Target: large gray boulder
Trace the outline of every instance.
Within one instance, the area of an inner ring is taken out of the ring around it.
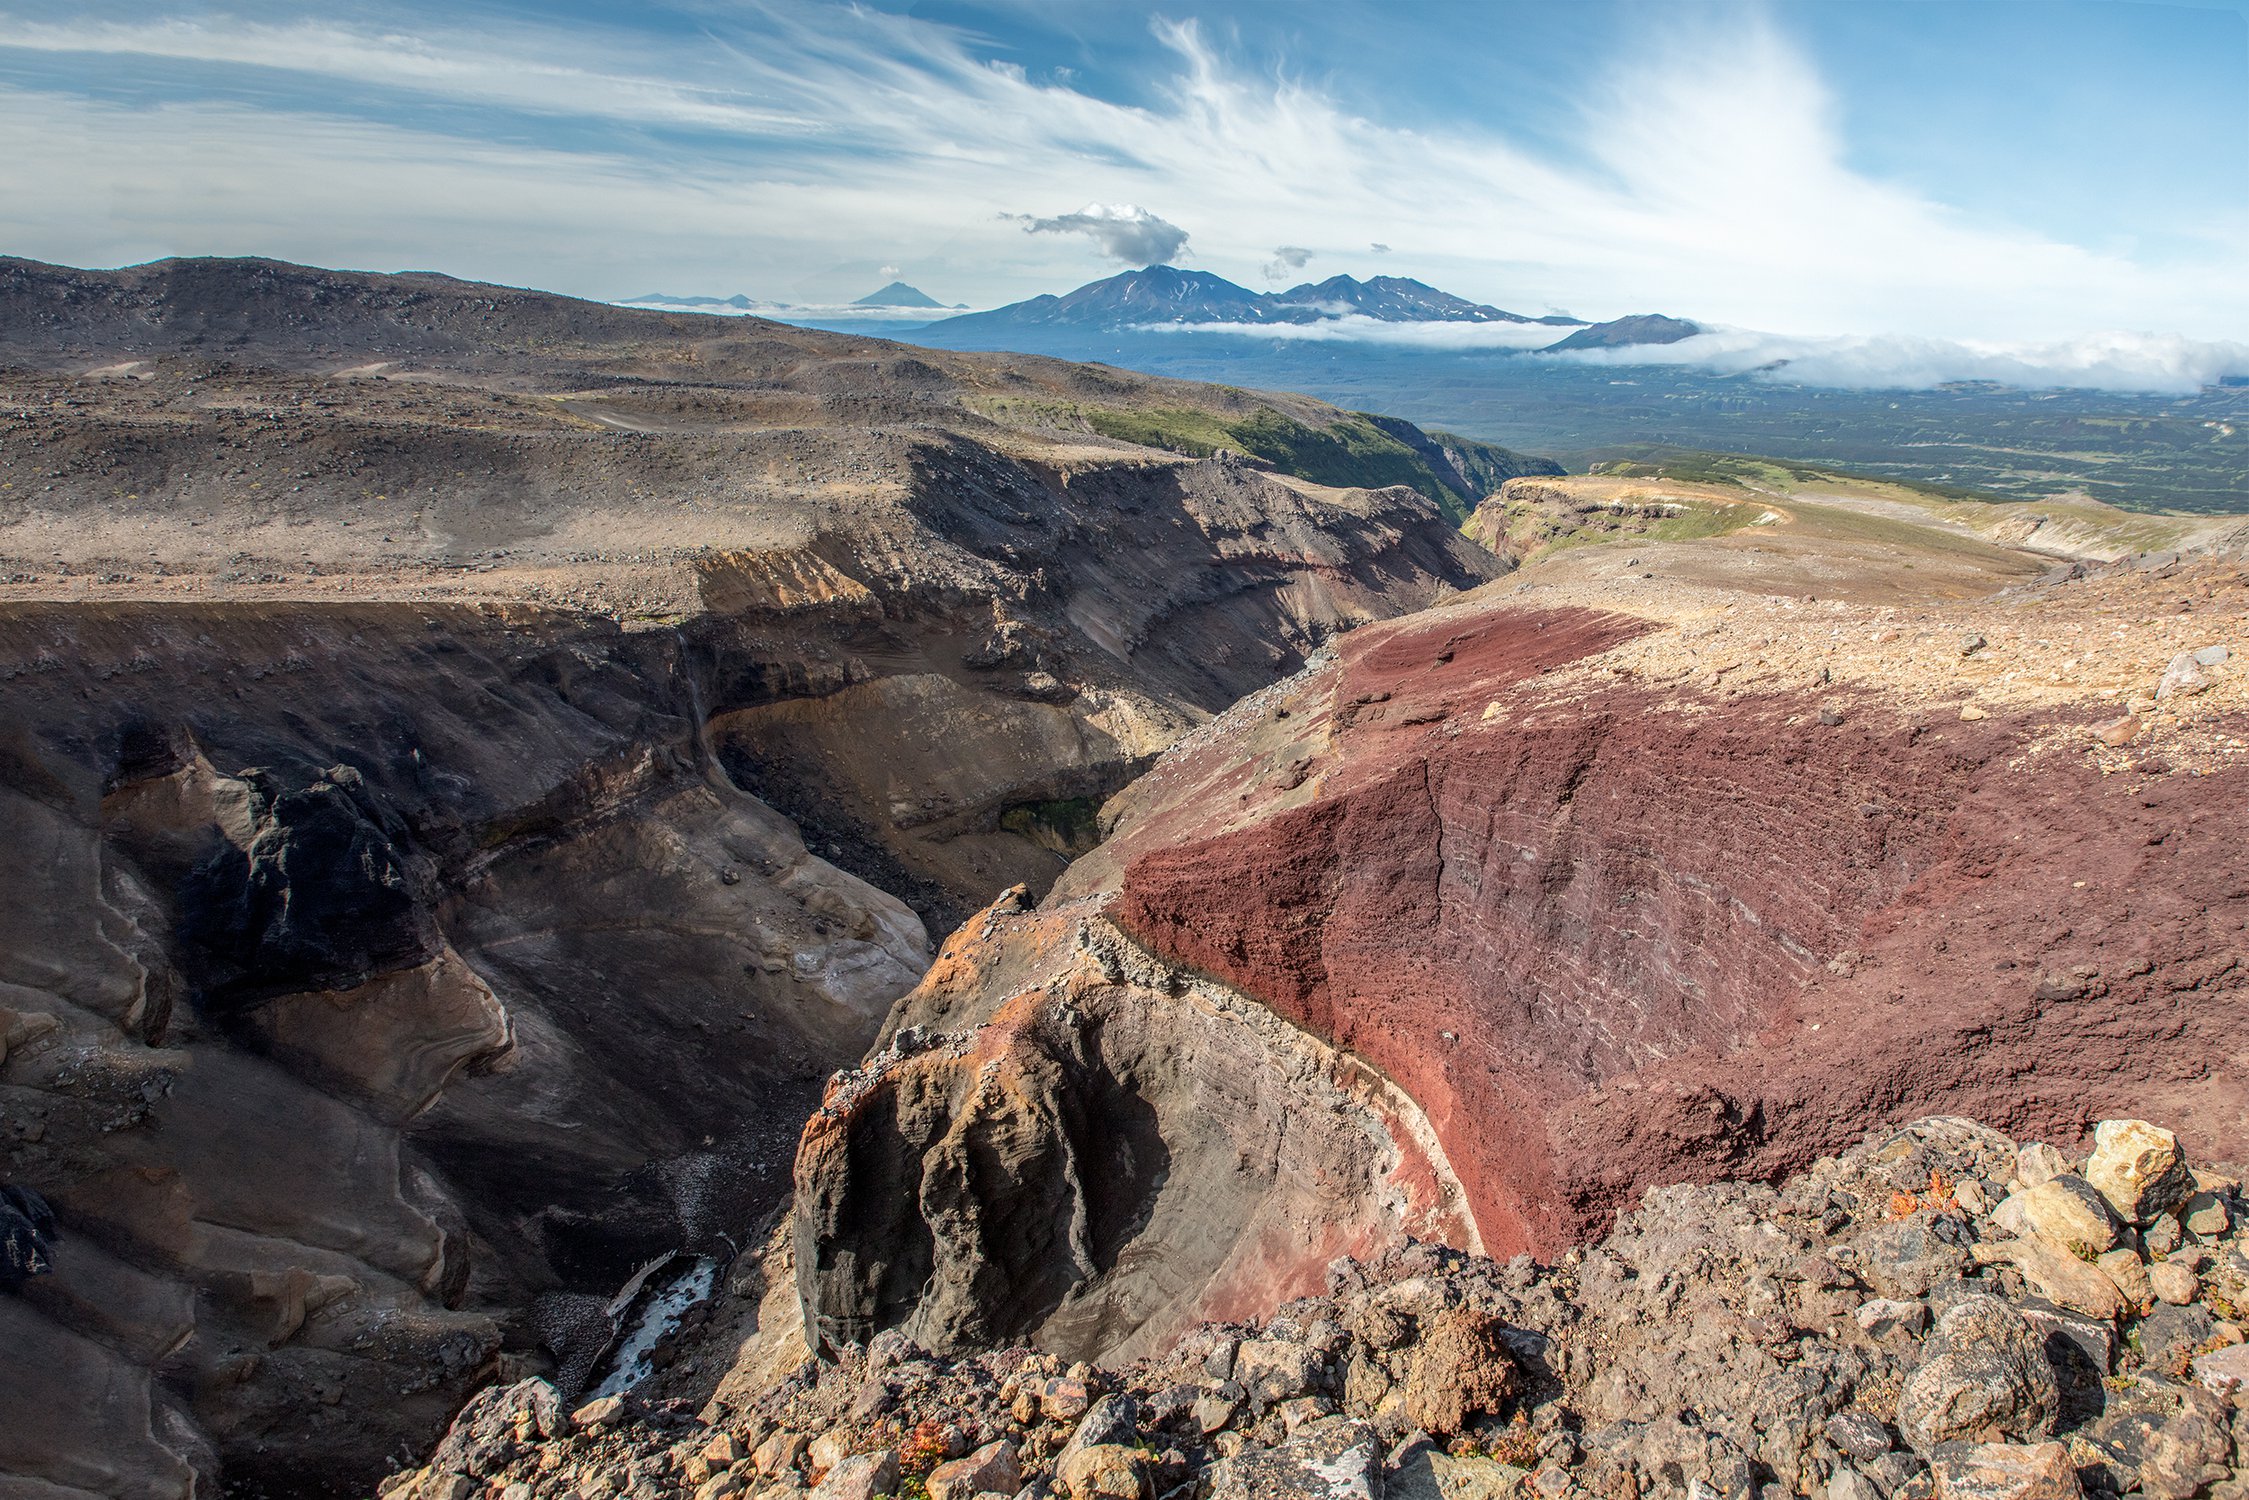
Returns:
[[[1382,1445],[1374,1429],[1363,1423],[1337,1419],[1310,1426],[1276,1448],[1243,1453],[1214,1467],[1208,1500],[1379,1500],[1382,1495]]]
[[[1928,1356],[1907,1380],[1900,1396],[1897,1417],[1899,1431],[1915,1449],[1925,1451],[1950,1441],[1988,1442],[2008,1438],[2037,1438],[2051,1434],[2059,1403],[2058,1383],[2039,1334],[2021,1314],[1998,1298],[1976,1295],[1955,1303],[1939,1321],[1927,1345]]]

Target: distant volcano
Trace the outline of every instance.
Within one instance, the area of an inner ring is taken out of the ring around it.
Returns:
[[[1642,314],[1617,319],[1585,327],[1549,347],[1548,352],[1582,349],[1658,345],[1678,342],[1701,333],[1703,329],[1694,322],[1658,314]]]
[[[1046,295],[936,325],[951,332],[994,331],[1023,326],[1073,326],[1114,330],[1154,324],[1310,324],[1350,314],[1386,322],[1542,323],[1574,329],[1579,320],[1555,317],[1531,318],[1466,300],[1406,278],[1379,277],[1363,282],[1345,275],[1279,292],[1263,295],[1209,273],[1159,265],[1111,276],[1061,296]]]
[[[856,300],[852,305],[866,307],[907,308],[943,310],[945,306],[918,289],[901,281],[894,281],[879,290]]]

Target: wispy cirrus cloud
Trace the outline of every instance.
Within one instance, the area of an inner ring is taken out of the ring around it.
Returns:
[[[670,56],[623,38],[598,39],[524,26],[489,29],[458,27],[412,31],[367,28],[336,20],[258,21],[207,13],[129,22],[93,19],[35,20],[0,13],[0,49],[55,58],[135,59],[237,71],[255,70],[337,80],[448,101],[568,118],[587,118],[715,131],[750,137],[816,134],[826,122],[762,104],[756,93],[715,82],[700,85],[669,73]]]
[[[881,266],[898,267],[947,301],[991,302],[1086,280],[1110,249],[1161,250],[1168,244],[1021,232],[1006,216],[1054,220],[1057,203],[1129,204],[1181,240],[1169,254],[1247,281],[1278,262],[1273,246],[1350,263],[1377,235],[1391,265],[1476,299],[1608,315],[1653,307],[1732,325],[2026,338],[2134,326],[2249,337],[2249,224],[2215,224],[2192,262],[2151,262],[1992,221],[1856,169],[1826,80],[1780,30],[1748,13],[1686,20],[1586,79],[1563,145],[1512,138],[1465,119],[1409,127],[1352,109],[1314,82],[1239,63],[1192,21],[1154,22],[1162,50],[1129,99],[998,59],[976,36],[907,16],[832,6],[754,7],[710,16],[688,36],[403,8],[366,20],[187,9],[159,14],[0,12],[0,224],[12,249],[64,259],[185,251],[261,252],[343,263],[435,266],[604,296],[669,285],[814,300],[844,297]],[[129,66],[145,80],[129,103],[108,81]]]

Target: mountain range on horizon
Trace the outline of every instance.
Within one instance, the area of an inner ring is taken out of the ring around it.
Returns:
[[[1069,325],[1115,328],[1156,324],[1309,324],[1354,314],[1385,322],[1546,324],[1570,328],[1583,327],[1583,320],[1556,316],[1534,318],[1464,299],[1410,278],[1382,276],[1363,280],[1345,274],[1271,293],[1258,293],[1215,274],[1155,264],[1100,279],[1061,295],[1046,294],[945,322],[950,329]]]
[[[755,308],[765,308],[772,305],[741,294],[725,297],[701,295],[678,295],[659,292],[652,292],[637,297],[622,299],[618,305],[632,307],[647,306],[667,308],[709,308],[726,307],[745,311]]]
[[[727,297],[671,294],[659,291],[621,300],[620,306],[699,310],[724,308],[744,312],[784,312],[811,305],[759,299],[740,294]],[[875,312],[897,310],[924,310],[935,313],[965,310],[966,304],[943,304],[914,286],[895,279],[878,290],[844,304],[816,304],[821,307],[860,308]]]
[[[842,306],[818,309],[736,295],[727,298],[650,293],[619,304],[691,310],[731,310],[776,315],[817,311],[849,319],[856,308],[870,315],[919,311],[943,314],[913,331],[945,337],[993,338],[1016,332],[1121,332],[1152,327],[1308,326],[1352,317],[1393,324],[1511,325],[1564,331],[1555,344],[1534,347],[1556,351],[1673,343],[1704,331],[1692,321],[1659,314],[1640,314],[1598,323],[1564,314],[1525,315],[1455,295],[1412,278],[1383,275],[1362,280],[1344,273],[1277,292],[1259,293],[1216,274],[1160,264],[1117,273],[1062,294],[1043,294],[979,312],[949,307],[901,280]]]
[[[932,323],[922,333],[993,338],[1019,329],[1119,331],[1156,326],[1309,325],[1351,317],[1396,324],[1504,324],[1569,330],[1552,349],[1672,343],[1703,331],[1697,323],[1648,313],[1598,324],[1558,313],[1532,317],[1466,299],[1408,277],[1380,276],[1363,280],[1345,274],[1271,293],[1258,293],[1210,272],[1158,265],[1116,274],[1059,296],[1049,294]]]

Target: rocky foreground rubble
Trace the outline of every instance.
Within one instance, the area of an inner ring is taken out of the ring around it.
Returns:
[[[572,1412],[543,1380],[486,1390],[468,1405],[427,1467],[386,1481],[384,1500],[653,1500],[675,1494],[701,1500],[1049,1500],[1558,1500],[1688,1494],[1699,1500],[2054,1500],[2087,1493],[2240,1500],[2249,1495],[2249,1269],[2238,1180],[2187,1162],[2170,1132],[2138,1120],[2102,1122],[2083,1157],[1957,1118],[1931,1118],[1875,1136],[1778,1187],[1743,1183],[1651,1189],[1601,1243],[1541,1266],[1525,1256],[1503,1264],[1424,1244],[1331,1267],[1326,1295],[1287,1304],[1260,1324],[1200,1326],[1164,1356],[1110,1372],[1023,1348],[937,1359],[893,1332],[801,1369],[742,1410],[606,1398]]]

